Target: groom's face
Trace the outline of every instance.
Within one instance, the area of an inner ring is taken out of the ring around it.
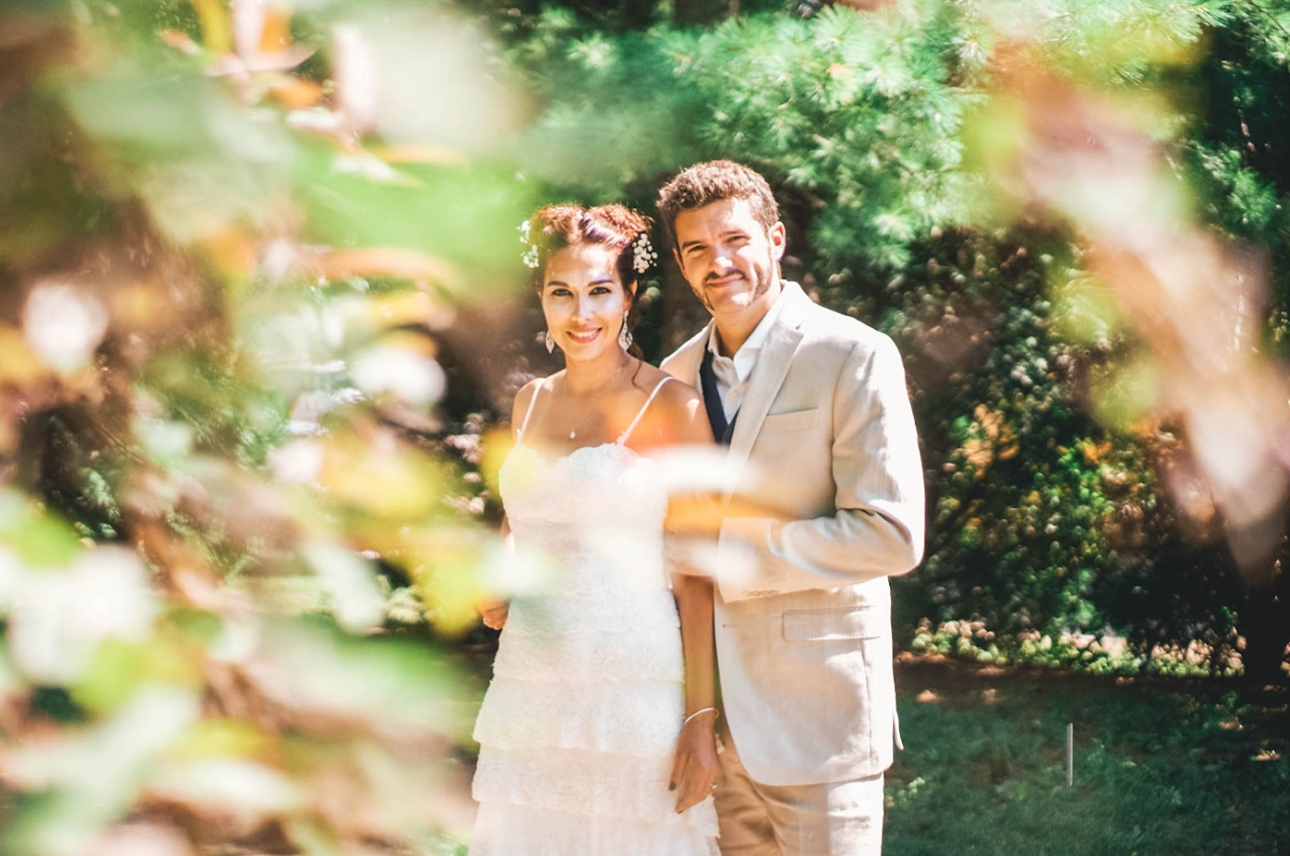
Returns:
[[[759,319],[770,308],[779,292],[778,263],[785,250],[785,232],[782,223],[776,223],[768,229],[758,222],[746,200],[731,197],[696,209],[681,211],[675,220],[676,256],[681,271],[700,300],[719,322],[725,317],[755,316]]]

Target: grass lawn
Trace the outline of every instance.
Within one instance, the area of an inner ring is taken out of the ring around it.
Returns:
[[[1117,679],[1034,669],[1005,669],[906,655],[895,667],[904,746],[887,775],[887,812],[883,856],[1290,856],[1290,686],[1260,688],[1236,681],[1157,678]],[[492,650],[478,650],[464,659],[480,695],[486,683]],[[1074,723],[1073,786],[1067,787],[1066,746],[1067,723]]]
[[[1002,670],[923,660],[898,664],[899,709],[905,748],[888,774],[885,856],[1202,856],[1289,856],[1290,846],[1290,687],[1258,688],[1231,682],[1135,678],[1129,681],[1037,671]],[[1066,723],[1074,723],[1074,786],[1067,787]]]

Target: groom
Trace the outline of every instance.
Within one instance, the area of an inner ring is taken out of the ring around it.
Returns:
[[[888,576],[906,573],[919,563],[923,551],[924,495],[918,443],[900,356],[890,338],[855,320],[820,307],[778,273],[786,237],[771,190],[762,175],[731,161],[713,161],[690,167],[661,189],[658,208],[681,271],[714,320],[663,362],[664,369],[700,390],[714,434],[728,449],[739,478],[738,495],[709,533],[717,539],[715,629],[721,697],[722,774],[716,792],[722,856],[857,856],[881,853],[884,775],[899,739],[895,708]]]

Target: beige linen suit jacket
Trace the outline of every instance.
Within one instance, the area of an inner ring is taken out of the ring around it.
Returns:
[[[755,780],[768,785],[804,785],[873,776],[889,767],[897,734],[888,576],[906,573],[921,561],[925,528],[924,486],[918,443],[900,355],[890,338],[856,320],[815,305],[795,283],[784,282],[783,305],[754,368],[728,449],[739,495],[777,513],[740,521],[740,529],[758,532],[754,543],[723,528],[717,547],[716,644],[722,699],[727,722],[744,766]],[[699,371],[712,324],[663,361],[662,368],[700,390]]]

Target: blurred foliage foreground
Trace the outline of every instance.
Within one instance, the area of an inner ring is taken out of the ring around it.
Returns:
[[[414,7],[365,20],[361,4],[332,4],[298,20],[281,3],[27,3],[0,9],[0,621],[0,853],[177,856],[238,842],[269,852],[362,853],[432,848],[439,828],[463,826],[463,776],[450,755],[471,724],[455,674],[432,645],[379,633],[387,620],[420,621],[423,607],[448,632],[474,622],[473,568],[497,546],[464,507],[478,489],[418,438],[436,431],[430,408],[445,391],[436,340],[468,282],[480,293],[517,264],[488,250],[513,238],[527,205],[466,155],[511,122],[508,97],[486,78],[476,35],[461,21]],[[379,116],[375,105],[431,80],[452,97]],[[381,61],[403,61],[406,76],[375,77]],[[399,573],[378,574],[377,556]]]

